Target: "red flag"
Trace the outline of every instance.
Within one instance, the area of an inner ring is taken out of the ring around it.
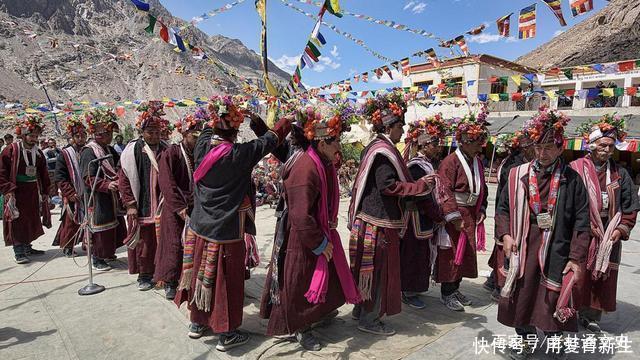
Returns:
[[[624,72],[634,70],[635,66],[635,61],[625,61],[623,62],[619,62],[618,64],[619,70],[620,72]]]
[[[389,76],[393,81],[393,79],[392,73],[388,66],[384,65],[386,66],[383,66],[382,68]]]
[[[513,93],[511,97],[511,100],[514,101],[521,101],[523,98],[523,93]]]
[[[169,41],[169,36],[168,29],[165,25],[161,23],[160,36],[163,41],[168,43]]]
[[[509,37],[510,33],[510,17],[511,17],[513,13],[504,16],[496,21],[499,35],[503,37]]]
[[[629,87],[625,90],[627,90],[627,94],[631,96],[635,96],[637,94],[638,88],[636,87]]]
[[[410,62],[409,58],[405,58],[401,60],[402,69],[403,75],[408,75],[410,72]]]

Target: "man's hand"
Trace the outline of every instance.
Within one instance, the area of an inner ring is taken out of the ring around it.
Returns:
[[[613,244],[617,243],[622,237],[622,233],[619,229],[615,229],[612,234],[612,235],[611,239]]]
[[[457,218],[459,219],[456,219],[451,222],[454,226],[456,230],[457,231],[461,232],[464,228],[464,222],[462,218]]]
[[[108,186],[109,190],[113,191],[117,191],[118,189],[118,181],[111,181]]]
[[[6,201],[10,201],[9,200],[14,198],[14,196],[15,196],[13,192],[11,192],[4,195]]]
[[[432,191],[435,186],[435,176],[437,175],[430,174],[432,175],[427,175],[421,178],[425,181],[425,182],[427,186],[427,189],[429,192]]]
[[[518,250],[514,240],[511,235],[507,234],[502,237],[503,245],[503,250],[506,256],[506,257],[510,257],[512,252],[516,255]]]
[[[333,246],[331,242],[328,242],[327,245],[322,253],[322,255],[324,255],[327,260],[327,262],[331,261],[331,260],[333,256]]]
[[[138,214],[137,209],[136,207],[129,207],[128,206],[126,215],[128,216],[132,216],[137,217]]]
[[[568,273],[569,271],[573,271],[574,273],[574,280],[576,283],[580,281],[582,274],[581,268],[579,264],[573,260],[569,260],[563,271],[563,275]]]
[[[486,218],[486,214],[482,213],[481,213],[479,218],[477,219],[476,224],[479,224],[483,222]]]

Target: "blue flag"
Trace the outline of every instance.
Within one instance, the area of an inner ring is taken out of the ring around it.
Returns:
[[[486,102],[488,98],[488,95],[486,94],[478,94],[478,101],[482,102]]]
[[[139,0],[131,0],[131,1],[138,9],[139,10],[147,12],[150,10],[150,5]]]
[[[524,74],[523,76],[531,83],[533,83],[534,79],[534,77],[537,75],[530,73],[532,74]]]

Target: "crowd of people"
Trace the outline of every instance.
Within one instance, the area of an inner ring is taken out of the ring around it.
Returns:
[[[464,311],[472,302],[460,289],[462,278],[478,278],[477,251],[486,249],[485,222],[489,196],[480,155],[488,139],[486,110],[457,119],[452,130],[459,148],[444,157],[441,144],[452,124],[438,115],[410,123],[402,155],[396,146],[403,138],[407,100],[402,92],[391,92],[366,101],[361,113],[371,125],[376,137],[363,149],[359,164],[351,160],[341,164],[341,134],[349,130],[349,119],[353,113],[342,108],[326,115],[309,106],[284,114],[270,129],[257,114],[241,109],[231,97],[213,97],[206,107],[184,117],[174,126],[183,139],[174,145],[166,141],[171,128],[159,101],[142,104],[136,125],[140,138],[111,147],[117,116],[109,109],[95,109],[80,117],[69,117],[66,128],[73,141],[60,151],[50,140],[46,151],[38,149],[38,139],[44,127],[43,117],[29,113],[16,126],[17,143],[5,137],[6,146],[0,155],[0,190],[5,198],[3,223],[5,244],[13,247],[16,263],[23,264],[42,252],[31,245],[51,223],[49,209],[50,183],[55,183],[63,198],[62,220],[54,242],[70,257],[86,230],[91,233],[93,269],[107,271],[118,247],[127,246],[129,274],[137,274],[138,290],[145,291],[163,284],[166,297],[178,306],[186,302],[191,323],[188,336],[199,339],[208,329],[220,335],[216,349],[223,352],[246,343],[250,336],[241,330],[246,269],[256,264],[255,238],[256,230],[254,211],[260,201],[276,205],[276,225],[271,258],[260,306],[260,316],[268,320],[268,336],[294,335],[302,348],[317,352],[322,344],[311,332],[312,325],[335,317],[343,303],[354,304],[352,315],[361,332],[382,336],[395,335],[395,330],[384,317],[401,313],[402,303],[419,310],[426,306],[421,297],[433,280],[439,284],[442,305],[452,311]],[[577,331],[579,321],[588,331],[599,332],[602,313],[615,311],[617,281],[623,241],[629,238],[640,205],[629,174],[612,159],[616,142],[625,139],[624,119],[608,115],[588,126],[589,155],[568,164],[562,160],[564,130],[570,118],[544,107],[509,138],[509,155],[499,164],[494,246],[489,264],[494,271],[484,285],[498,303],[498,322],[515,329],[523,344],[509,356],[521,360],[533,354],[526,339],[541,331],[547,336]],[[340,195],[350,195],[347,226],[350,231],[348,259],[337,231]],[[248,118],[257,139],[243,143],[236,142],[239,126]]]

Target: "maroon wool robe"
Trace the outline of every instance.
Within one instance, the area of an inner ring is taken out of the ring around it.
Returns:
[[[464,223],[464,231],[468,239],[461,266],[454,265],[456,250],[460,233],[451,222],[446,224],[446,230],[451,240],[452,248],[438,248],[438,254],[436,262],[436,282],[440,283],[457,281],[463,278],[478,278],[476,248],[476,223],[482,214],[486,214],[488,192],[486,182],[479,185],[484,187],[482,203],[478,213],[475,206],[463,206],[456,203],[455,199],[442,205],[443,214],[451,214],[459,211]],[[443,186],[453,193],[469,193],[471,190],[462,165],[456,154],[452,153],[445,158],[441,163],[438,170]],[[473,162],[468,162],[472,175],[476,177],[474,173]]]
[[[280,287],[280,304],[269,304],[272,276],[271,278],[273,261],[270,264],[261,304],[261,316],[270,318],[267,329],[267,336],[292,334],[319,321],[328,314],[343,305],[345,301],[340,282],[333,262],[329,262],[329,274],[328,287],[325,303],[310,304],[304,296],[311,283],[318,257],[312,252],[323,243],[324,235],[315,218],[320,199],[320,179],[315,164],[309,155],[304,152],[296,161],[289,172],[284,175],[284,191],[288,208],[288,224],[284,242],[287,248],[280,251],[286,254],[283,267],[279,270],[282,280]],[[334,189],[332,179],[326,179],[328,187],[328,199],[332,202]],[[339,206],[337,203],[330,206]]]
[[[55,180],[62,196],[64,202],[70,203],[70,208],[73,204],[74,211],[82,211],[77,209],[78,203],[73,203],[68,199],[81,197],[85,194],[77,194],[74,184],[68,169],[74,165],[69,163],[70,159],[61,152],[56,164]],[[62,217],[61,222],[52,245],[62,248],[73,248],[74,244],[74,238],[81,226],[76,223],[71,213],[67,211]],[[76,151],[78,161],[80,157],[80,152]],[[81,234],[79,241],[85,240]],[[64,169],[59,168],[62,165]]]
[[[182,237],[185,221],[177,214],[186,209],[188,216],[193,206],[192,176],[189,169],[193,169],[193,156],[186,153],[189,158],[185,159],[179,144],[173,144],[162,153],[159,163],[159,177],[158,182],[164,201],[160,219],[160,234],[155,255],[155,266],[154,281],[172,284],[177,284],[181,274],[183,250],[182,245]]]
[[[44,234],[42,220],[40,214],[40,199],[41,189],[46,189],[42,193],[48,196],[48,190],[50,186],[50,181],[44,156],[41,150],[37,150],[36,162],[37,174],[37,182],[14,182],[15,175],[25,175],[26,165],[21,150],[23,145],[19,142],[16,146],[10,145],[5,148],[0,155],[0,191],[5,197],[6,203],[6,194],[13,193],[15,197],[20,216],[9,224],[3,218],[3,227],[5,246],[22,245],[28,245]],[[16,174],[12,174],[12,167],[16,156],[19,156]],[[21,152],[13,151],[17,147]]]
[[[620,169],[614,164],[611,165],[611,180],[612,184],[618,182],[619,186],[614,192],[615,196],[623,200],[616,203],[622,213],[622,217],[618,228],[622,234],[621,239],[613,245],[610,258],[610,270],[607,277],[594,280],[591,273],[586,267],[586,262],[582,264],[583,278],[577,285],[574,294],[574,300],[576,303],[576,309],[590,308],[601,311],[612,312],[616,310],[617,287],[617,283],[619,268],[622,252],[622,241],[629,238],[631,231],[636,223],[637,211],[638,207],[635,189],[632,184],[631,179],[626,170]],[[606,170],[598,172],[599,185],[602,191],[606,191]],[[608,223],[608,218],[601,218],[605,229]]]

